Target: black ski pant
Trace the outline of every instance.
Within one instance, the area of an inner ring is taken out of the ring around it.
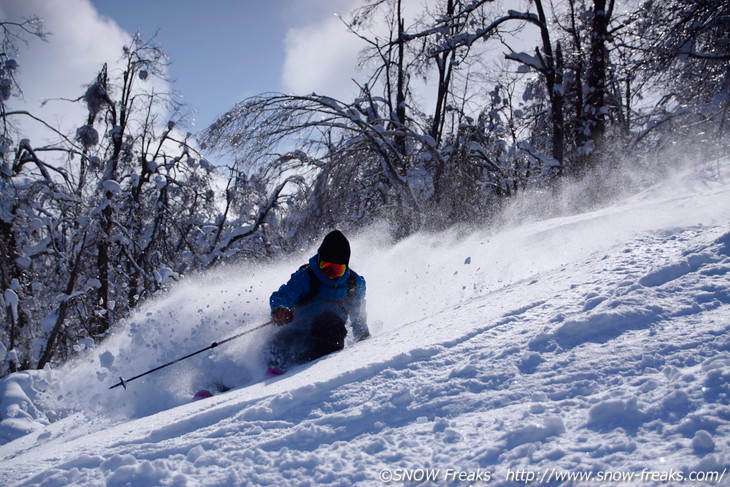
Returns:
[[[285,368],[309,362],[344,348],[344,342],[347,332],[344,319],[332,313],[323,313],[313,319],[310,332],[305,334],[298,330],[285,327],[274,336],[269,347],[270,354],[269,367]]]

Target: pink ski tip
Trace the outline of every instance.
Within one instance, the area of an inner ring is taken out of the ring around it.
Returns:
[[[284,374],[284,371],[276,367],[271,367],[267,369],[266,373],[266,377],[272,377],[279,376]]]
[[[193,400],[198,400],[211,397],[214,395],[212,393],[206,390],[202,390],[197,392],[194,396]]]

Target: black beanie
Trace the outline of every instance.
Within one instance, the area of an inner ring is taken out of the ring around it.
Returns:
[[[319,260],[337,264],[341,264],[348,265],[351,253],[349,243],[346,237],[339,230],[335,230],[326,235],[318,251]]]

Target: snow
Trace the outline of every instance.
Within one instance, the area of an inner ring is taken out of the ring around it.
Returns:
[[[3,296],[3,303],[5,307],[9,308],[11,317],[12,317],[13,321],[17,321],[18,315],[18,311],[19,299],[17,294],[11,289],[5,289]]]
[[[120,193],[122,190],[121,185],[117,182],[113,180],[106,180],[101,183],[101,184],[104,190],[113,193]]]
[[[529,72],[530,67],[538,71],[542,71],[545,70],[545,67],[541,60],[537,57],[524,52],[511,52],[506,54],[506,58],[517,61],[523,64],[528,69],[524,71],[520,70],[519,72]]]
[[[603,480],[629,485],[671,484],[727,485],[730,450],[730,165],[727,159],[687,171],[640,194],[605,207],[568,216],[506,224],[502,230],[419,234],[393,245],[375,229],[352,237],[353,267],[368,279],[368,309],[372,338],[279,377],[263,380],[264,362],[259,350],[272,331],[268,327],[109,391],[111,385],[267,321],[267,298],[313,250],[269,266],[228,265],[206,275],[181,278],[166,294],[136,310],[109,339],[84,351],[77,360],[61,368],[16,373],[0,381],[0,477],[7,486],[380,485],[384,483],[438,485],[514,485],[523,484],[576,485]],[[232,390],[192,403],[195,390],[226,383]]]

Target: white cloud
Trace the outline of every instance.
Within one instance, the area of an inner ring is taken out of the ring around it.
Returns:
[[[304,94],[314,92],[327,95],[345,101],[350,101],[358,95],[358,89],[352,79],[362,83],[370,73],[367,66],[363,71],[357,71],[358,55],[367,45],[364,41],[348,31],[343,23],[335,14],[331,0],[309,0],[299,3],[291,3],[288,16],[304,26],[290,28],[285,41],[286,53],[282,77],[282,86],[285,92]],[[422,14],[426,5],[434,5],[436,0],[404,0],[403,7],[407,25],[413,25],[417,16]],[[429,88],[429,83],[423,83],[419,77],[413,77],[411,88],[417,97],[428,106],[432,105],[433,89]],[[388,39],[390,26],[378,15],[364,33],[368,36],[378,36],[382,39]],[[335,4],[344,19],[348,20],[351,11],[362,4],[359,0],[343,0]]]
[[[17,58],[19,69],[16,78],[24,93],[24,100],[13,96],[9,103],[13,109],[27,110],[67,133],[82,124],[85,116],[85,107],[81,104],[54,100],[61,98],[74,99],[84,94],[85,88],[94,78],[105,62],[109,62],[110,70],[121,57],[123,46],[129,43],[131,36],[111,20],[100,17],[89,0],[46,1],[42,0],[3,0],[0,6],[0,18],[9,21],[20,21],[24,18],[36,16],[44,20],[44,30],[50,33],[47,43],[35,38],[27,45],[20,45],[20,52]],[[41,127],[24,121],[23,128],[25,134],[35,144],[42,144]],[[54,99],[41,108],[41,102],[46,99]]]
[[[351,79],[358,77],[356,67],[358,54],[365,45],[362,40],[347,31],[345,26],[331,9],[331,3],[321,5],[320,17],[303,26],[290,28],[285,39],[286,52],[282,76],[282,86],[284,91],[299,94],[315,92],[342,99],[346,101],[357,93],[357,88]],[[344,15],[348,9],[342,9]],[[348,2],[351,7],[355,2]]]

